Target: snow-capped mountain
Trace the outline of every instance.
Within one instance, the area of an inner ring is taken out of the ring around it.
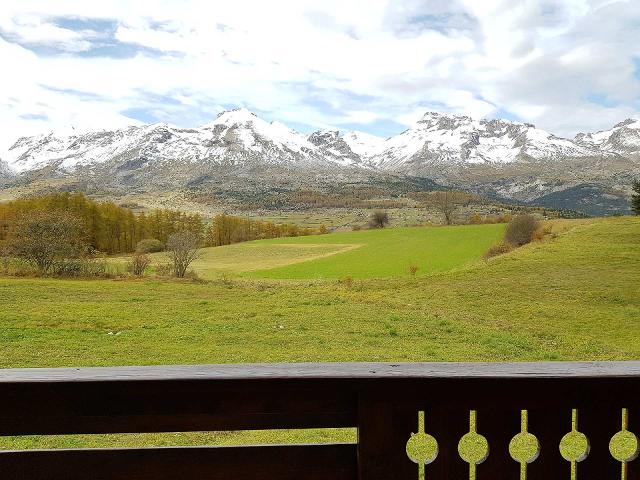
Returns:
[[[575,143],[586,146],[590,148],[597,148],[601,150],[614,152],[623,155],[637,154],[640,153],[640,119],[629,118],[615,125],[612,129],[593,133],[581,133],[575,136]]]
[[[223,112],[213,121],[198,128],[189,129],[173,127],[166,124],[151,124],[110,131],[77,132],[72,129],[38,136],[21,138],[0,157],[13,172],[20,173],[51,167],[61,172],[70,172],[82,167],[113,162],[126,166],[140,166],[159,162],[206,163],[218,165],[243,165],[248,163],[330,167],[330,165],[373,168],[378,170],[420,173],[421,169],[449,165],[498,164],[560,159],[566,157],[599,157],[640,150],[640,121],[626,121],[605,132],[578,135],[575,141],[555,136],[530,124],[499,120],[473,119],[469,117],[430,112],[410,128],[396,136],[386,139],[360,132],[348,132],[342,135],[336,130],[321,130],[305,136],[278,122],[266,122],[245,108]]]
[[[367,162],[367,157],[356,152],[340,133],[338,130],[320,130],[309,135],[308,140],[318,149],[320,154],[341,166],[356,166],[365,167],[370,166]],[[350,132],[355,136],[357,132]]]
[[[73,128],[38,136],[20,138],[8,151],[0,154],[0,178],[24,182],[51,177],[72,178],[98,185],[133,190],[175,189],[214,184],[229,191],[307,188],[335,183],[366,182],[375,177],[377,185],[385,175],[408,175],[433,179],[439,183],[524,201],[530,201],[584,184],[595,185],[620,193],[628,179],[640,173],[640,120],[627,120],[606,131],[578,135],[572,140],[556,136],[530,124],[501,120],[474,119],[466,116],[429,112],[406,131],[387,139],[360,132],[341,133],[336,130],[322,130],[304,135],[278,122],[267,122],[245,108],[222,112],[213,121],[198,128],[180,128],[164,124],[133,126],[122,129],[84,132]]]
[[[277,122],[268,123],[245,109],[222,112],[214,121],[199,128],[189,129],[173,127],[166,124],[153,124],[110,131],[102,131],[83,133],[66,132],[61,135],[55,132],[45,135],[21,138],[1,157],[15,173],[20,173],[50,167],[62,172],[70,172],[83,167],[116,162],[119,168],[140,167],[154,163],[175,162],[186,163],[235,164],[256,161],[273,164],[311,160],[315,148],[304,136]],[[317,156],[313,161],[322,162],[324,158]]]
[[[558,137],[527,123],[520,123],[503,120],[474,119],[470,117],[428,112],[415,125],[398,135],[384,142],[382,150],[375,154],[375,163],[384,169],[408,171],[419,173],[422,169],[439,165],[482,164],[501,164],[505,163],[560,159],[564,157],[585,157],[607,155],[595,146],[579,145],[570,140]]]

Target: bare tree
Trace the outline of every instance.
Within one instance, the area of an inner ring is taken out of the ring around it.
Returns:
[[[81,220],[70,214],[62,212],[33,211],[19,217],[15,223],[9,235],[7,244],[12,254],[17,257],[23,258],[32,263],[43,273],[47,273],[55,262],[71,258],[78,258],[87,252],[88,246],[84,237]]]
[[[453,190],[447,190],[439,192],[434,192],[434,198],[436,207],[443,215],[446,225],[451,225],[453,220],[453,215],[460,202],[460,193]]]
[[[179,278],[183,278],[189,266],[194,260],[198,258],[200,252],[199,247],[199,238],[195,233],[185,230],[173,234],[169,236],[166,246],[166,250],[173,265],[174,275]]]
[[[373,212],[370,218],[369,223],[370,228],[383,228],[389,224],[389,214],[385,211],[378,210]]]

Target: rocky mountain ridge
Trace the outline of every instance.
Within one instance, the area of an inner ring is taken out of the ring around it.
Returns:
[[[21,138],[6,152],[0,152],[0,175],[5,181],[28,182],[34,178],[73,177],[99,185],[142,190],[191,188],[207,184],[228,190],[250,188],[292,189],[335,184],[382,182],[388,177],[407,176],[428,178],[440,183],[513,200],[533,202],[546,196],[583,185],[594,185],[600,194],[620,198],[624,193],[626,182],[640,172],[640,120],[628,119],[606,131],[579,134],[573,139],[562,138],[528,124],[497,119],[489,120],[429,111],[410,128],[386,140],[363,132],[316,131],[306,136],[276,121],[267,122],[245,108],[221,112],[214,121],[197,128],[179,128],[164,124],[133,126],[117,130],[83,132],[75,130]],[[587,203],[597,203],[600,199],[586,199]]]

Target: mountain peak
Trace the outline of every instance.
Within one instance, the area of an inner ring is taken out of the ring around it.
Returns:
[[[615,127],[612,128],[619,128],[628,126],[632,128],[636,128],[640,129],[640,119],[638,118],[628,118],[623,121],[613,126]]]
[[[465,115],[456,114],[448,112],[428,111],[423,115],[421,120],[437,120],[442,118],[446,118],[465,119],[472,120],[472,117]]]
[[[254,113],[246,108],[243,107],[229,110],[225,110],[219,113],[214,121],[207,125],[217,125],[221,124],[229,126],[235,124],[241,124],[250,123],[260,119],[255,113]]]
[[[445,113],[430,111],[425,113],[422,117],[415,125],[419,128],[435,129],[444,130],[451,130],[457,128],[462,125],[468,125],[478,121],[468,116],[449,113]]]

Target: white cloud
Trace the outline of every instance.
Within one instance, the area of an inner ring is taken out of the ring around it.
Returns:
[[[640,84],[634,59],[639,57],[640,2],[600,0],[381,0],[325,1],[303,0],[211,2],[203,0],[154,2],[152,9],[147,2],[132,0],[106,0],[99,2],[31,0],[4,0],[0,5],[0,60],[11,74],[0,76],[0,121],[4,127],[0,144],[10,143],[17,136],[77,123],[81,126],[113,127],[135,123],[146,116],[185,126],[211,120],[222,106],[241,105],[264,112],[265,116],[286,122],[324,128],[361,123],[363,130],[381,123],[410,125],[429,108],[476,116],[494,116],[505,111],[557,134],[572,135],[578,131],[604,129],[628,116],[637,115],[640,107]],[[102,24],[113,26],[113,32],[99,31]]]

